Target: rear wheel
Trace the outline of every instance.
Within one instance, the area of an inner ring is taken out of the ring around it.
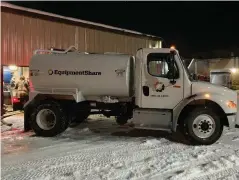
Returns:
[[[13,111],[16,111],[23,110],[23,105],[20,103],[13,103],[13,106],[12,104]]]
[[[41,103],[32,114],[31,123],[32,128],[36,134],[37,135],[47,137],[51,137],[61,133],[68,127],[68,121],[64,111],[59,104],[53,101],[46,101],[42,103]]]
[[[17,105],[15,104],[13,104],[13,111],[17,111],[18,109]]]
[[[119,125],[123,125],[127,123],[129,118],[126,116],[117,116],[116,119],[116,123]]]
[[[220,117],[216,114],[210,109],[206,108],[195,108],[194,110],[190,112],[184,122],[186,131],[183,133],[186,133],[186,137],[188,137],[193,143],[203,145],[209,145],[214,143],[221,137],[223,129],[223,126],[220,120]]]

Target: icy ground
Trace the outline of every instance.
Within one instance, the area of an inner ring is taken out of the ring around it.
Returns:
[[[8,117],[5,121],[14,123],[13,128],[10,128],[2,126],[2,135],[1,133],[2,149],[1,153],[2,159],[2,164],[1,168],[2,174],[2,180],[20,180],[24,179],[29,180],[48,180],[52,179],[57,180],[75,180],[87,179],[91,180],[106,179],[151,179],[155,180],[172,179],[184,180],[189,179],[196,179],[200,180],[207,179],[227,179],[234,180],[239,179],[239,130],[228,131],[226,128],[223,137],[216,144],[209,146],[192,146],[186,145],[181,136],[177,134],[171,135],[162,132],[139,130],[131,130],[126,127],[118,127],[113,120],[100,120],[89,119],[87,122],[76,127],[68,128],[66,132],[57,137],[51,138],[45,138],[35,137],[32,132],[24,133],[21,131],[23,127],[23,115]]]

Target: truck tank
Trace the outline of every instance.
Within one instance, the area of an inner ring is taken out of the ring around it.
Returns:
[[[63,54],[37,54],[33,56],[30,62],[30,80],[35,91],[39,91],[48,89],[76,89],[81,92],[84,97],[91,96],[102,96],[125,97],[131,97],[134,93],[134,57],[129,55],[113,54],[89,54],[73,52]]]

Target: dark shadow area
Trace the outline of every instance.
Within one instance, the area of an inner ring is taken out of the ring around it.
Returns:
[[[136,129],[132,129],[131,131],[124,133],[126,132],[115,132],[110,135],[114,136],[118,136],[131,137],[150,137],[159,138],[164,138],[170,141],[177,143],[181,143],[186,145],[190,145],[190,144],[180,132],[173,133],[169,133],[164,131],[156,130],[150,130]]]
[[[92,120],[90,119],[80,124],[75,124],[68,128],[64,133],[52,138],[58,140],[64,138],[70,139],[75,141],[76,140],[86,140],[94,138],[105,140],[113,141],[122,140],[132,141],[132,139],[137,138],[144,138],[151,137],[159,139],[164,138],[172,142],[185,144],[186,145],[190,145],[190,144],[180,132],[173,133],[169,133],[164,131],[156,130],[152,130],[136,129],[132,128],[128,125],[121,126],[117,125],[115,121],[113,119],[109,119],[101,120],[103,119],[96,120]]]

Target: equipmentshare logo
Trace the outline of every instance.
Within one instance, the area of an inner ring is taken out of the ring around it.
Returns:
[[[60,70],[55,70],[49,69],[48,72],[49,75],[54,75],[52,74],[61,75],[68,75],[66,76],[71,75],[100,75],[103,73],[99,72],[92,72],[88,70],[82,71],[76,71]]]

